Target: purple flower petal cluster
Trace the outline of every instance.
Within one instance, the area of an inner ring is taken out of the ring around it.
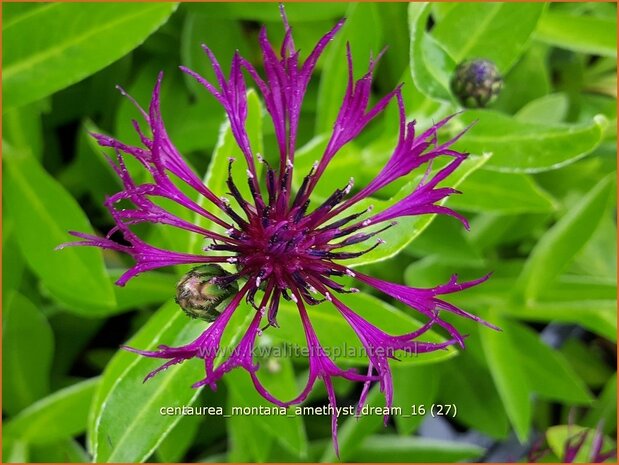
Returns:
[[[318,59],[344,22],[340,21],[317,44],[304,61],[294,44],[291,29],[283,13],[286,34],[278,54],[262,28],[258,38],[263,60],[264,75],[237,53],[233,58],[229,75],[225,75],[212,51],[203,46],[217,79],[213,84],[188,68],[180,68],[201,83],[224,107],[232,133],[245,159],[250,198],[243,198],[230,173],[226,184],[236,204],[214,194],[189,167],[168,136],[160,111],[161,74],[157,81],[148,110],[139,108],[149,129],[145,131],[134,121],[142,146],[131,146],[104,135],[94,134],[100,146],[115,148],[117,160],[109,160],[122,181],[124,190],[108,198],[105,203],[117,225],[103,238],[72,231],[81,240],[70,245],[94,246],[129,254],[136,262],[116,283],[121,286],[139,273],[158,268],[184,264],[222,263],[235,265],[235,272],[213,278],[210,282],[222,285],[238,282],[240,288],[218,317],[197,339],[181,347],[160,346],[154,351],[125,348],[143,356],[167,360],[146,378],[193,357],[205,360],[205,377],[193,385],[214,387],[225,373],[239,366],[249,372],[259,394],[277,405],[287,406],[305,401],[318,379],[325,384],[330,404],[337,405],[332,380],[335,376],[364,384],[359,406],[363,405],[371,383],[378,382],[389,407],[393,397],[393,386],[389,362],[398,351],[417,353],[437,351],[455,344],[463,345],[463,338],[456,328],[439,317],[442,310],[492,326],[443,300],[442,296],[471,287],[488,278],[458,284],[456,277],[435,288],[421,289],[390,283],[354,271],[344,263],[381,245],[382,241],[373,238],[400,217],[430,214],[448,214],[468,225],[462,216],[439,203],[456,190],[439,186],[468,156],[451,148],[457,137],[439,145],[436,132],[449,121],[449,117],[417,136],[414,122],[407,123],[400,87],[370,106],[373,73],[380,57],[370,60],[368,72],[355,81],[350,46],[347,50],[348,86],[324,153],[296,189],[292,185],[296,144],[302,101]],[[309,352],[309,378],[297,398],[279,400],[261,385],[252,353],[262,326],[276,330],[281,298],[297,305]],[[392,100],[399,108],[400,132],[390,159],[376,177],[365,187],[352,194],[352,180],[317,205],[311,204],[312,193],[330,162],[344,145],[353,140]],[[367,321],[337,297],[340,293],[358,292],[339,283],[337,277],[351,277],[399,301],[427,317],[428,322],[419,329],[399,335],[389,334]],[[352,328],[369,354],[369,366],[366,374],[339,367],[323,347],[311,323],[311,307],[327,300]],[[258,87],[273,123],[279,152],[279,166],[273,167],[253,150],[246,129],[247,112],[246,76]],[[130,228],[142,222],[159,223],[189,231],[211,241],[204,254],[192,254],[159,249],[144,242]],[[425,178],[409,195],[381,212],[373,213],[370,208],[362,210],[357,204],[396,180],[426,165]],[[223,332],[244,298],[255,307],[255,316],[231,355],[216,367]],[[163,198],[209,220],[218,227],[216,232],[184,220],[159,206]],[[124,157],[134,157],[150,175],[151,182],[137,183],[126,168]],[[452,338],[441,344],[420,340],[435,324],[447,330]],[[187,195],[177,186],[181,181],[206,200],[206,206]],[[440,157],[449,162],[433,175],[430,164]],[[361,252],[349,247],[370,240],[374,242]],[[332,419],[333,440],[337,451],[337,418]],[[264,165],[263,176],[258,176],[257,163]],[[121,243],[113,239],[122,235]]]

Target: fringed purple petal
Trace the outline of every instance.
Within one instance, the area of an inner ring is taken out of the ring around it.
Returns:
[[[226,78],[215,56],[207,46],[203,45],[204,50],[210,61],[218,82],[219,90],[202,76],[186,67],[180,66],[181,70],[191,76],[208,90],[220,103],[226,112],[232,133],[243,154],[252,175],[257,178],[254,157],[246,127],[246,121],[248,112],[245,80],[241,71],[242,59],[237,51],[232,60],[229,79]]]
[[[385,96],[372,108],[368,109],[371,94],[374,70],[383,53],[382,51],[376,59],[370,59],[368,72],[359,79],[354,81],[352,56],[349,43],[347,45],[348,77],[348,82],[344,98],[335,122],[332,133],[324,153],[319,163],[314,181],[308,190],[308,195],[332,159],[343,146],[352,140],[379,114],[384,110],[393,97],[397,95],[401,99],[400,86]]]
[[[299,403],[304,401],[311,391],[316,380],[321,379],[325,385],[328,393],[329,401],[335,412],[337,405],[335,396],[331,380],[332,377],[340,377],[355,381],[366,382],[370,382],[378,378],[370,375],[366,376],[358,374],[354,369],[344,370],[338,368],[324,350],[319,341],[311,323],[301,296],[298,292],[296,298],[297,303],[306,338],[310,359],[309,373],[307,383],[301,394],[291,401],[285,404],[288,405]],[[335,450],[339,457],[337,435],[337,416],[334,412],[332,415],[332,436]]]
[[[429,318],[433,318],[437,310],[445,310],[458,315],[475,321],[495,330],[501,329],[478,317],[458,308],[453,305],[438,298],[437,296],[457,292],[479,284],[487,280],[490,276],[490,274],[476,280],[462,283],[458,283],[456,275],[452,276],[448,283],[432,288],[416,288],[389,282],[356,272],[356,279],[361,281],[413,308],[420,312]]]
[[[264,310],[259,310],[256,314],[239,343],[228,358],[202,380],[194,384],[193,387],[197,388],[208,384],[212,389],[216,387],[216,382],[220,379],[228,372],[237,367],[242,367],[250,373],[254,373],[258,369],[257,365],[253,363],[253,351],[256,338],[260,330],[260,323],[264,314]]]
[[[217,320],[210,325],[200,336],[190,343],[179,347],[171,347],[163,345],[159,346],[159,350],[153,351],[140,350],[127,346],[123,346],[124,349],[150,358],[170,359],[170,360],[146,376],[145,381],[171,366],[192,358],[202,358],[204,361],[207,378],[214,373],[213,369],[215,361],[219,355],[219,352],[222,336],[230,320],[249,288],[247,283],[230,302],[226,307]],[[210,385],[214,390],[216,387],[214,380]],[[202,384],[196,383],[195,387]]]
[[[405,124],[405,114],[404,105],[400,94],[398,94],[398,103],[400,107],[401,129],[399,140],[393,153],[389,160],[378,175],[364,188],[346,203],[347,207],[373,194],[379,190],[424,164],[429,163],[440,156],[449,156],[461,161],[468,155],[449,149],[461,136],[464,132],[441,145],[437,145],[437,131],[451,119],[454,115],[447,117],[422,134],[419,138],[415,137],[415,121]],[[459,164],[451,165],[453,169],[437,174],[434,185],[430,183],[432,187],[451,173]]]
[[[160,107],[160,93],[163,73],[160,73],[154,90],[149,109],[150,124],[153,135],[152,147],[151,151],[152,155],[152,162],[158,169],[161,174],[166,169],[185,182],[218,206],[222,205],[220,201],[203,183],[200,179],[187,164],[173,144],[166,131],[161,114]],[[167,180],[166,186],[171,188],[172,183],[169,179],[160,177],[158,181],[163,182]]]
[[[117,153],[117,165],[108,157],[108,161],[123,182],[124,190],[106,199],[105,205],[116,219],[127,224],[132,224],[143,222],[160,223],[194,232],[209,238],[229,242],[230,239],[182,219],[152,202],[149,197],[159,197],[168,199],[212,221],[217,220],[218,224],[222,224],[220,220],[188,198],[174,187],[174,189],[166,189],[162,186],[157,184],[144,184],[136,186],[127,169],[121,155]],[[116,210],[114,205],[123,200],[130,200],[137,209],[124,209]],[[224,226],[230,228],[229,224],[222,222]]]
[[[400,350],[415,354],[444,349],[457,341],[451,340],[444,343],[431,343],[414,340],[429,330],[438,318],[437,314],[426,324],[417,330],[400,336],[394,336],[384,332],[360,316],[338,299],[326,292],[327,299],[333,303],[355,332],[365,348],[370,362],[369,375],[374,369],[378,374],[381,392],[385,395],[387,409],[392,406],[393,398],[393,383],[389,360],[395,358],[395,352]],[[364,405],[369,386],[366,382],[358,406]],[[388,416],[383,421],[387,424]],[[321,292],[326,290],[322,288]]]
[[[122,287],[132,278],[143,272],[159,268],[185,264],[212,263],[222,263],[228,261],[229,257],[197,255],[185,253],[173,252],[155,247],[144,242],[120,222],[118,226],[114,229],[122,232],[124,239],[131,245],[122,245],[108,238],[104,238],[88,234],[70,231],[71,235],[84,239],[83,241],[65,243],[57,247],[58,250],[68,246],[89,246],[112,250],[128,254],[135,260],[136,264],[124,273],[115,283]]]
[[[262,28],[259,35],[259,42],[263,58],[263,63],[266,79],[262,79],[254,67],[246,60],[242,59],[241,64],[248,72],[259,88],[264,98],[266,108],[272,119],[280,152],[280,166],[281,170],[293,160],[302,102],[309,82],[317,62],[325,48],[343,24],[343,20],[337,23],[332,30],[320,40],[303,64],[299,67],[299,51],[295,49],[292,33],[282,9],[286,32],[279,58],[275,53],[274,49],[267,36],[266,29]]]

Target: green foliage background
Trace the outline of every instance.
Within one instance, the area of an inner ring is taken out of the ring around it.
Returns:
[[[611,438],[616,434],[616,5],[612,3],[551,4],[533,3],[380,3],[286,4],[298,47],[306,54],[339,17],[347,16],[347,24],[326,51],[305,100],[298,161],[301,175],[319,155],[339,107],[346,80],[345,42],[351,42],[357,76],[365,71],[370,53],[390,46],[377,71],[376,97],[403,81],[408,114],[423,128],[460,109],[448,87],[455,64],[469,57],[493,59],[506,80],[503,92],[491,108],[464,112],[445,130],[444,138],[477,121],[457,146],[473,155],[451,181],[464,193],[448,203],[471,218],[470,234],[450,219],[428,217],[404,221],[384,235],[388,243],[355,263],[370,274],[417,286],[435,286],[457,271],[465,280],[495,271],[490,281],[451,300],[503,328],[500,334],[460,319],[452,322],[468,336],[466,349],[394,362],[395,406],[455,404],[459,414],[448,421],[460,431],[478,432],[500,445],[515,438],[525,446],[545,432],[556,461],[561,457],[569,411],[575,412],[575,423],[593,429],[598,423]],[[187,319],[171,300],[181,270],[150,271],[121,289],[112,284],[127,264],[122,256],[89,249],[53,250],[68,239],[67,230],[106,232],[111,220],[101,205],[105,197],[121,188],[87,131],[103,131],[128,142],[137,142],[129,121],[140,116],[113,88],[118,83],[146,105],[158,71],[164,69],[163,112],[172,140],[214,191],[222,191],[226,160],[236,150],[221,111],[206,92],[176,69],[180,63],[212,77],[199,43],[207,43],[227,68],[235,48],[258,65],[257,24],[266,23],[271,37],[281,41],[283,33],[276,4],[3,4],[3,460],[48,462],[217,461],[334,461],[329,417],[236,416],[232,418],[159,415],[160,406],[265,406],[243,373],[231,372],[215,392],[189,389],[203,369],[196,360],[172,368],[144,385],[142,379],[157,363],[117,349],[122,342],[143,348],[187,342],[205,327]],[[379,416],[340,419],[341,461],[444,461],[483,460],[488,450],[463,440],[433,439],[417,435],[423,416],[397,416],[385,429]],[[322,197],[352,176],[363,186],[386,161],[398,130],[395,107],[338,156],[316,191]],[[356,310],[389,331],[420,323],[396,303],[364,293],[348,298]],[[265,384],[282,397],[293,397],[307,373],[303,359],[268,359]],[[311,314],[323,344],[359,346],[352,333],[322,305]],[[250,135],[268,159],[274,153],[274,135],[255,93],[250,94]],[[156,226],[144,226],[139,232],[152,243],[178,250],[200,250],[200,241]],[[304,341],[294,308],[282,307],[281,328],[264,338],[264,345]],[[386,206],[412,188],[404,181],[372,202]],[[239,312],[225,341],[232,345],[244,327],[248,312]],[[354,402],[357,387],[337,382],[341,404]],[[317,386],[309,402],[313,405],[325,404],[325,392]],[[343,357],[341,365],[363,366],[363,359]],[[384,405],[375,387],[368,398],[371,405]],[[548,344],[550,334],[564,334],[559,342]]]

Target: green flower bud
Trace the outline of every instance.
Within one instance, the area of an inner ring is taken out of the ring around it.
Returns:
[[[484,107],[493,102],[500,92],[503,86],[503,80],[495,64],[489,60],[481,59],[467,60],[458,65],[451,81],[451,87],[453,92],[464,107],[473,108],[479,108]]]
[[[210,322],[215,321],[220,314],[222,309],[217,307],[230,296],[238,292],[238,285],[234,282],[222,286],[218,284],[216,278],[224,277],[231,275],[220,266],[212,264],[208,264],[194,268],[184,275],[177,286],[176,301],[185,313],[192,318],[198,318]]]

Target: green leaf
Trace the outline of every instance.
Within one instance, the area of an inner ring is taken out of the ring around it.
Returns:
[[[393,383],[396,388],[394,389],[393,406],[401,408],[404,413],[410,412],[412,405],[425,405],[427,409],[434,402],[438,393],[440,373],[434,366],[424,365],[404,365],[397,363],[392,363],[392,369]],[[403,436],[409,435],[414,432],[424,419],[424,415],[410,415],[404,414],[394,416],[394,420],[399,434]],[[364,461],[370,461],[365,458]]]
[[[567,212],[539,241],[531,253],[517,284],[517,290],[523,293],[527,300],[536,299],[547,286],[554,281],[570,260],[584,245],[594,232],[605,210],[615,174],[606,177],[575,205],[570,208]]]
[[[458,423],[477,430],[491,437],[498,439],[504,439],[508,435],[509,423],[506,414],[494,383],[489,381],[479,382],[479,380],[489,380],[491,376],[484,360],[480,361],[473,352],[473,343],[479,343],[479,340],[468,342],[468,347],[458,358],[441,365],[441,379],[439,383],[439,393],[438,400],[445,404],[456,404],[458,412],[454,420]]]
[[[89,446],[96,461],[127,462],[147,460],[182,417],[173,415],[162,415],[159,410],[163,407],[176,407],[192,405],[201,389],[192,389],[191,385],[204,377],[204,365],[197,359],[187,361],[169,369],[145,383],[144,378],[148,373],[162,364],[162,360],[144,357],[121,349],[108,365],[103,375],[101,384],[95,395],[89,421]],[[150,351],[162,343],[172,346],[184,344],[192,340],[204,331],[206,322],[188,319],[175,302],[168,302],[156,313],[149,320],[126,345]],[[222,341],[222,351],[235,342],[247,325],[246,318],[252,314],[242,305],[234,314]]]
[[[446,205],[456,210],[464,210],[478,212],[494,212],[504,214],[510,214],[542,212],[551,212],[558,207],[554,199],[537,185],[531,176],[526,174],[506,173],[500,173],[484,169],[480,169],[472,173],[468,178],[464,180],[459,188],[462,194],[450,197]]]
[[[530,122],[542,124],[555,123],[561,123],[567,116],[569,105],[569,99],[567,95],[563,93],[557,93],[544,96],[530,102],[520,109],[515,116],[516,119],[525,122]]]
[[[502,73],[506,73],[518,59],[525,49],[540,17],[546,6],[542,3],[463,3],[455,6],[433,29],[432,34],[451,56],[455,62],[459,63],[469,58],[481,58],[488,59],[494,62]]]
[[[13,415],[44,396],[49,392],[49,379],[52,357],[54,349],[54,339],[52,331],[46,318],[32,302],[19,293],[12,293],[7,299],[7,303],[4,307],[3,320],[3,350],[2,354],[3,368],[2,386],[3,398],[3,410]]]
[[[66,309],[77,315],[88,317],[105,317],[122,313],[135,309],[140,309],[152,305],[161,305],[174,294],[179,277],[173,274],[154,271],[139,275],[129,281],[126,285],[122,287],[115,285],[116,280],[127,270],[112,269],[108,271],[108,280],[112,287],[116,301],[116,306],[105,309],[86,304],[77,299],[73,299],[72,296],[60,295],[51,288],[44,287],[44,290]]]
[[[52,3],[15,18],[3,25],[3,38],[10,46],[5,48],[3,77],[4,103],[6,107],[22,105],[38,100],[83,79],[117,60],[135,48],[164,23],[177,6],[173,3],[143,4],[132,3],[88,4],[70,4]]]
[[[348,266],[358,266],[383,261],[397,254],[419,235],[432,222],[436,215],[425,215],[419,216],[398,218],[398,224],[381,233],[380,237],[386,242],[372,251],[357,258],[346,261]],[[457,171],[443,184],[456,188],[472,173],[485,164],[490,157],[488,154],[477,157],[473,156],[464,161]],[[420,180],[422,176],[417,176],[415,180],[408,183],[391,199],[384,201],[372,198],[366,199],[356,204],[354,210],[359,211],[364,209],[371,205],[375,206],[374,212],[379,212],[394,204],[398,200],[403,198],[410,193]],[[360,250],[367,247],[367,244],[360,244],[358,248]],[[357,249],[351,246],[350,251]],[[350,213],[354,212],[351,208]]]
[[[17,239],[23,254],[33,272],[57,294],[90,306],[105,310],[116,305],[111,284],[106,277],[101,250],[94,248],[82,248],[68,247],[61,251],[55,250],[57,246],[70,240],[69,230],[93,233],[92,229],[85,215],[74,198],[32,158],[13,151],[9,147],[4,146],[6,169],[5,195],[12,200],[7,205],[10,214],[15,220],[16,228],[19,232]],[[77,294],[74,289],[81,289]]]
[[[465,266],[469,267],[474,266],[483,265],[484,259],[475,246],[471,243],[467,232],[459,221],[445,215],[439,215],[432,222],[417,238],[406,247],[405,252],[416,257],[427,257],[431,256],[442,263],[447,263],[456,266]]]
[[[531,401],[525,372],[523,366],[513,362],[519,357],[520,349],[509,333],[489,330],[482,328],[479,333],[487,362],[493,379],[503,403],[506,412],[521,444],[527,440],[531,425]],[[490,311],[486,319],[501,328],[506,328],[509,324],[508,320],[502,319],[496,311]]]
[[[103,374],[102,381],[93,402],[92,419],[89,423],[92,451],[95,461],[120,462],[145,461],[182,417],[159,414],[159,408],[190,405],[195,399],[200,391],[191,388],[192,383],[202,378],[204,369],[197,360],[191,360],[172,368],[145,383],[144,378],[148,373],[162,364],[162,360],[149,358],[121,350],[114,357]],[[188,319],[173,301],[160,309],[127,345],[145,350],[154,349],[161,343],[173,346],[189,342],[204,330],[204,323]]]
[[[584,426],[594,427],[602,423],[603,431],[609,434],[616,430],[617,422],[617,374],[615,372],[606,385],[596,401],[586,415],[583,421]]]
[[[46,104],[36,103],[25,107],[8,109],[3,114],[3,135],[6,141],[17,150],[23,152],[27,153],[40,161],[43,154],[43,139],[41,114]]]
[[[312,308],[311,319],[321,344],[329,351],[333,359],[351,364],[365,366],[368,360],[362,345],[358,338],[346,321],[329,303],[323,303]],[[422,323],[408,314],[373,296],[364,293],[343,294],[337,297],[361,316],[384,331],[391,334],[403,334],[421,327]],[[269,334],[275,339],[290,345],[295,345],[301,348],[306,348],[306,342],[297,307],[286,301],[281,301],[278,317],[278,322],[281,327]],[[391,364],[415,364],[432,363],[445,360],[456,355],[457,351],[451,346],[444,350],[420,354],[399,353],[400,361]],[[428,331],[420,340],[440,343],[446,340],[433,331]]]
[[[450,463],[477,460],[485,454],[485,449],[477,445],[460,442],[451,442],[446,440],[416,437],[398,437],[387,435],[375,435],[366,438],[353,456],[353,461],[372,463],[376,462],[387,463]]]
[[[399,80],[403,74],[410,76],[408,69],[408,54],[409,46],[408,23],[407,13],[408,5],[402,2],[384,2],[379,9],[379,16],[382,34],[384,43],[389,44],[389,49],[382,59],[384,68],[376,77],[382,82],[385,82],[385,86],[393,87],[403,81]]]
[[[10,273],[6,272],[2,274],[2,291],[3,289],[2,302],[5,306],[7,299],[12,293],[12,291],[18,290],[23,278],[24,273],[26,269],[25,262],[18,245],[15,229],[15,223],[11,217],[5,215],[3,219],[2,250],[3,248],[2,261],[2,266],[4,270],[11,269]]]
[[[168,463],[177,463],[182,461],[195,439],[200,425],[205,420],[199,415],[184,416],[169,433],[157,449],[156,456],[159,462]]]
[[[542,300],[526,302],[526,306],[518,305],[513,308],[506,306],[504,310],[514,317],[521,319],[533,321],[553,321],[577,324],[612,341],[617,341],[617,322],[616,301],[577,300],[569,302],[546,302]]]
[[[480,213],[471,221],[471,237],[472,241],[479,249],[487,251],[492,249],[498,245],[511,245],[523,240],[536,239],[535,234],[540,228],[546,229],[549,220],[551,220],[551,214],[534,214],[536,213],[513,215],[507,215],[491,213]]]
[[[456,2],[432,2],[432,16],[434,20],[438,22],[443,20],[449,13],[453,9],[458,5]]]
[[[91,458],[86,452],[78,441],[74,439],[65,439],[55,443],[40,445],[36,445],[31,448],[31,456],[30,461],[36,463],[87,463],[91,462]]]
[[[62,439],[67,439],[80,434],[86,429],[87,417],[91,401],[99,380],[98,378],[93,378],[60,390],[36,402],[5,424],[4,434],[24,440],[31,444],[50,444]]]
[[[614,369],[606,363],[602,347],[594,341],[589,343],[577,338],[570,338],[561,345],[560,352],[565,359],[567,360],[574,371],[587,385],[594,389],[603,387],[614,372]]]
[[[273,449],[274,437],[279,431],[270,431],[266,434],[256,435],[257,431],[264,432],[264,423],[260,424],[257,416],[233,415],[226,419],[227,423],[227,428],[230,444],[227,461],[232,462],[250,462],[263,463],[268,461],[268,454]],[[231,391],[228,397],[228,409],[243,404],[243,399],[238,397],[237,391]],[[289,449],[280,448],[287,451]]]
[[[539,22],[535,37],[541,41],[562,48],[579,52],[612,57],[616,57],[617,51],[617,23],[615,17],[596,17],[588,15],[574,15],[561,12],[549,11]]]
[[[592,400],[592,396],[583,382],[572,369],[562,354],[552,349],[541,340],[539,334],[519,324],[511,323],[503,329],[518,348],[518,352],[520,363],[526,374],[529,387],[534,391],[546,398],[576,404],[589,404]]]
[[[151,271],[150,272],[137,276],[122,287],[114,286],[117,305],[114,313],[155,304],[162,304],[174,294],[178,278],[173,274]],[[113,282],[120,277],[124,270],[111,270],[110,273]]]
[[[613,198],[606,213],[600,222],[599,226],[585,246],[576,256],[569,270],[581,274],[585,274],[598,277],[604,279],[610,279],[616,283],[617,271],[617,262],[616,258],[617,254],[617,225],[615,220],[616,202],[613,195]]]
[[[307,454],[307,440],[301,416],[292,415],[293,406],[289,410],[292,416],[275,415],[252,415],[253,422],[260,430],[263,435],[272,436],[275,442],[300,458],[304,458]],[[268,391],[277,398],[286,401],[295,398],[298,394],[297,386],[291,361],[286,358],[274,358],[269,361],[264,361],[258,373],[258,377]],[[234,393],[235,402],[232,407],[253,407],[274,408],[273,404],[263,398],[257,391],[248,373],[239,369],[226,374],[225,382],[229,390]],[[267,448],[264,452],[269,452]]]
[[[230,51],[230,44],[234,44],[235,49],[243,56],[248,56],[250,52],[250,47],[244,35],[241,23],[237,21],[216,18],[217,11],[222,9],[222,4],[211,5],[205,4],[199,13],[189,13],[186,17],[182,32],[181,45],[181,58],[184,65],[203,76],[210,82],[217,82],[216,77],[209,60],[201,45],[205,43],[217,58],[223,70],[229,71],[233,55]],[[206,94],[207,90],[192,77],[184,74],[186,83],[195,95]],[[221,108],[217,113],[220,121],[225,114]]]
[[[462,127],[453,126],[454,133],[463,129],[464,125],[476,123],[455,145],[456,149],[478,154],[488,152],[493,153],[493,157],[486,165],[487,169],[506,172],[531,173],[560,168],[583,157],[592,151],[600,144],[607,122],[602,115],[597,116],[590,122],[578,124],[544,125],[520,121],[498,112],[490,110],[472,110],[464,113],[458,120]]]
[[[2,457],[4,463],[26,463],[30,462],[30,452],[27,443],[23,441],[19,440],[12,440],[9,438],[3,438],[2,451]]]
[[[449,80],[454,68],[455,64],[449,55],[434,41],[432,36],[426,33],[426,26],[430,10],[428,3],[410,3],[408,13],[409,17],[410,43],[410,68],[414,83],[420,91],[431,98],[449,101],[453,101],[449,87]]]
[[[509,267],[513,269],[508,275],[500,277],[500,273],[508,268],[504,265],[503,270],[499,270],[484,286],[470,290],[467,294],[456,298],[459,304],[463,304],[463,297],[473,304],[477,300],[490,301],[492,305],[500,305],[503,311],[508,313],[511,317],[526,320],[547,322],[552,321],[577,324],[614,342],[617,336],[616,284],[614,280],[594,278],[587,276],[564,275],[559,277],[556,282],[548,284],[548,288],[543,291],[537,300],[531,300],[524,302],[516,301],[509,301],[505,298],[514,290],[514,276],[521,274],[522,266]]]
[[[533,44],[523,55],[521,58],[504,77],[504,85],[496,101],[492,104],[492,108],[506,113],[513,114],[529,102],[548,94],[550,90],[550,72],[547,66],[548,54],[547,46],[539,44]]]
[[[2,5],[2,9],[3,19],[5,23],[9,23],[13,21],[23,15],[27,15],[31,14],[35,10],[46,5],[45,4],[29,3],[8,3]]]
[[[353,60],[354,75],[356,79],[367,72],[369,59],[372,54],[376,56],[380,50],[382,33],[378,19],[378,5],[371,3],[352,3],[346,11],[346,22],[325,53],[324,64],[319,87],[316,127],[316,133],[329,132],[332,128],[343,99],[348,78],[348,67],[345,48],[346,41],[350,43]]]
[[[610,300],[616,300],[617,289],[615,280],[611,276],[601,277],[582,275],[565,274],[560,276],[552,285],[547,287],[541,295],[540,300],[547,302],[570,302],[588,300],[602,302]]]

